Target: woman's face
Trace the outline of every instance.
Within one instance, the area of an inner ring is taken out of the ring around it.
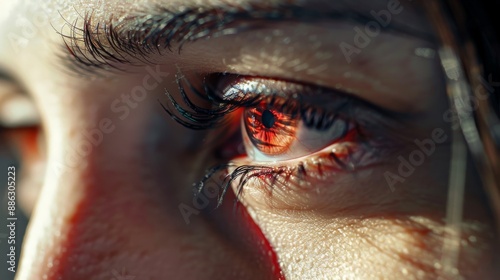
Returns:
[[[23,149],[23,177],[18,186],[18,201],[28,209],[39,189],[15,279],[280,279],[386,279],[477,278],[492,277],[494,226],[480,184],[472,172],[468,175],[464,205],[449,211],[462,219],[459,227],[448,225],[453,215],[447,217],[449,170],[453,116],[448,106],[434,32],[416,0],[369,1],[259,1],[247,0],[211,1],[144,0],[132,1],[21,1],[0,3],[0,68],[6,77],[0,80],[1,110],[6,119],[39,121],[38,129],[12,130]]]

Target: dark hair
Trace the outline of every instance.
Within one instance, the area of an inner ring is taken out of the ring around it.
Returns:
[[[500,35],[500,18],[497,12],[500,5],[499,1],[485,0],[447,0],[449,8],[453,10],[453,16],[457,25],[459,35],[462,36],[462,44],[469,39],[473,42],[476,50],[476,54],[479,63],[482,68],[483,76],[486,80],[491,77],[492,82],[500,80],[500,45],[499,41]],[[492,94],[490,97],[490,102],[498,118],[500,114],[500,94]],[[452,7],[461,4],[463,14]],[[500,145],[498,141],[496,145]]]

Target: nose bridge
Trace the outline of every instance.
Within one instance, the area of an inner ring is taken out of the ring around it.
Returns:
[[[98,110],[91,116],[87,112],[68,114],[69,119],[52,118],[52,123],[47,124],[48,152],[46,178],[35,210],[32,217],[23,251],[17,279],[97,279],[106,277],[101,273],[110,273],[116,268],[112,266],[105,269],[100,268],[103,262],[121,257],[116,255],[124,245],[123,229],[138,222],[148,223],[148,219],[137,219],[141,212],[126,205],[147,205],[149,199],[133,188],[139,186],[141,170],[130,169],[138,158],[139,152],[122,153],[134,147],[134,137],[122,137],[121,141],[117,141],[124,128],[112,122],[105,110]],[[113,143],[118,149],[108,149]],[[121,158],[116,156],[121,151]]]
[[[86,205],[90,194],[96,190],[93,182],[97,180],[90,171],[93,167],[92,161],[99,147],[92,147],[92,151],[85,150],[90,142],[79,133],[75,133],[79,128],[74,124],[72,129],[65,130],[61,127],[67,127],[71,120],[58,118],[55,123],[49,124],[46,128],[49,145],[48,149],[46,174],[45,179],[36,208],[32,216],[22,254],[22,259],[19,269],[17,279],[41,279],[45,277],[49,279],[55,279],[50,275],[57,275],[57,268],[65,265],[64,255],[71,250],[70,245],[75,236],[75,227],[85,220],[81,219],[83,213],[88,211]],[[75,144],[79,144],[80,148],[75,149]],[[86,122],[79,122],[82,126]],[[95,207],[99,207],[98,202]]]

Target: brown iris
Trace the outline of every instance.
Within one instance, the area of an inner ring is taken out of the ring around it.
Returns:
[[[291,146],[296,137],[296,132],[298,123],[298,119],[292,114],[286,113],[263,102],[255,107],[246,109],[244,115],[244,123],[248,136],[251,141],[259,151],[267,155],[280,155],[287,151]]]

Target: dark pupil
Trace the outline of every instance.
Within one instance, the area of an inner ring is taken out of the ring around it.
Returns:
[[[275,117],[271,111],[267,110],[265,110],[262,114],[262,124],[267,128],[272,128],[275,122]]]

